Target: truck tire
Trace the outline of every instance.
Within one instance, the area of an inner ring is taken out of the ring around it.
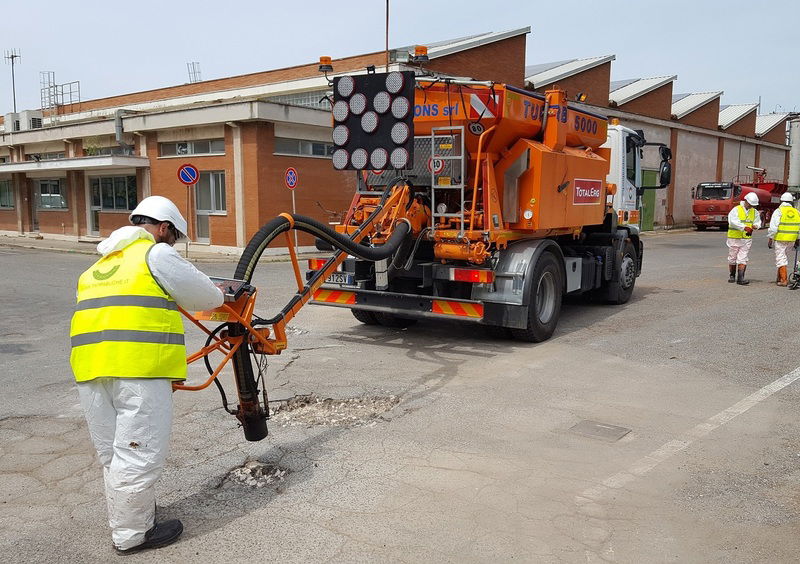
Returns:
[[[378,323],[384,326],[394,328],[406,328],[416,323],[416,319],[403,317],[393,314],[381,312],[374,312],[374,315]]]
[[[615,265],[618,269],[618,280],[613,280],[609,281],[605,289],[605,294],[604,298],[607,303],[614,305],[620,305],[628,302],[633,292],[636,279],[637,262],[638,258],[634,245],[630,241],[626,241],[624,246],[621,260],[619,265]]]
[[[378,325],[379,323],[376,317],[374,312],[366,310],[351,309],[351,312],[354,318],[363,324],[368,325]]]
[[[563,277],[563,267],[556,256],[550,252],[544,252],[535,264],[532,274],[531,294],[528,309],[528,323],[526,328],[522,329],[517,328],[511,329],[511,333],[516,339],[529,342],[543,342],[552,336],[559,319],[564,286]]]
[[[696,225],[696,230],[699,231],[706,231],[707,227],[706,225]]]

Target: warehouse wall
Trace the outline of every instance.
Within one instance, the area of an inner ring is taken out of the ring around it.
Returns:
[[[766,175],[768,179],[783,179],[786,159],[788,154],[786,151],[762,146],[760,150],[760,162],[759,166],[766,169]]]
[[[755,145],[747,142],[726,139],[724,143],[722,173],[721,181],[726,182],[734,181],[738,176],[745,175],[751,175],[751,171],[746,166],[755,164]]]
[[[713,180],[716,174],[717,162],[717,140],[715,136],[677,130],[677,144],[678,150],[673,159],[674,167],[673,175],[674,179],[673,217],[674,225],[690,225],[692,213],[691,208],[691,191],[698,183]]]

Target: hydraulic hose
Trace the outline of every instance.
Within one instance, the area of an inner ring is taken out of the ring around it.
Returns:
[[[375,261],[386,259],[394,255],[407,239],[411,229],[410,224],[406,221],[398,224],[384,245],[377,247],[368,247],[353,240],[371,225],[375,217],[381,212],[392,189],[402,179],[397,179],[387,187],[375,209],[352,236],[343,235],[312,218],[293,214],[291,222],[287,217],[279,216],[266,223],[252,238],[244,250],[233,277],[250,282],[255,268],[266,247],[279,235],[293,229],[308,233],[328,242],[340,250],[329,260],[328,265],[346,252],[364,260]],[[250,344],[245,341],[232,357],[239,399],[239,407],[235,415],[242,425],[246,440],[257,441],[267,436],[267,406],[259,406],[258,389],[250,359]],[[296,293],[280,313],[270,319],[254,319],[251,326],[270,325],[280,322],[300,302],[306,298],[312,286],[320,280],[325,268],[315,273],[303,289]],[[232,337],[244,336],[246,332],[242,325],[231,322],[229,330]]]
[[[385,244],[379,247],[368,247],[355,242],[349,237],[339,233],[311,218],[299,215],[295,215],[294,220],[294,229],[309,233],[327,241],[339,249],[338,253],[346,252],[361,259],[371,261],[379,261],[393,256],[405,241],[410,231],[409,223],[403,222],[398,224]],[[279,235],[291,229],[291,225],[288,219],[284,217],[277,217],[265,224],[253,238],[250,244],[245,248],[233,278],[250,281],[253,273],[253,269],[267,245]],[[257,324],[272,324],[280,320],[308,291],[309,286],[316,280],[312,277],[305,289],[294,296],[278,315],[270,319],[259,320]],[[314,277],[322,275],[320,270]]]

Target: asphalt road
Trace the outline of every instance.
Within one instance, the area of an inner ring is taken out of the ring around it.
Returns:
[[[181,517],[187,530],[176,545],[131,557],[134,561],[435,562],[795,562],[799,551],[800,457],[797,417],[800,400],[797,318],[799,293],[775,287],[772,257],[763,231],[757,235],[748,288],[726,283],[724,233],[660,233],[646,237],[645,269],[630,303],[620,307],[566,303],[555,337],[539,345],[489,339],[475,326],[424,321],[406,330],[361,326],[347,310],[308,305],[290,324],[288,351],[269,359],[267,378],[276,413],[264,442],[246,443],[234,419],[222,410],[215,390],[177,393],[171,457],[158,489],[159,517]],[[94,458],[68,366],[68,329],[77,275],[92,262],[89,256],[0,247],[2,275],[0,358],[4,402],[0,406],[0,554],[9,562],[104,562],[114,557],[106,521],[100,468]],[[293,293],[293,277],[288,264],[260,264],[256,278],[265,317]],[[208,274],[232,275],[233,263],[200,264]],[[192,366],[191,379],[200,380],[205,370]],[[199,344],[200,334],[192,329],[190,343]]]

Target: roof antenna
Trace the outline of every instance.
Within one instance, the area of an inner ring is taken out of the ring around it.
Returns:
[[[21,54],[19,50],[15,48],[5,51],[4,58],[11,64],[12,84],[13,106],[13,112],[16,113],[17,111],[16,99],[15,80],[15,64],[16,60],[21,58]]]
[[[202,81],[201,75],[200,66],[199,62],[187,62],[187,67],[189,78],[189,83],[196,83]]]

